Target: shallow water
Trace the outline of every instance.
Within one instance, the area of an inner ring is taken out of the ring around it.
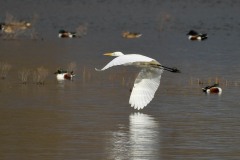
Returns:
[[[127,2],[106,0],[100,1],[46,1],[37,2],[4,0],[0,7],[0,20],[4,22],[6,11],[19,19],[31,20],[33,15],[37,15],[36,22],[33,27],[38,34],[38,40],[32,40],[28,34],[21,35],[15,40],[5,40],[1,36],[0,47],[0,62],[7,62],[13,66],[5,79],[0,81],[0,159],[8,160],[15,159],[57,159],[151,159],[200,159],[231,160],[240,158],[239,148],[240,144],[240,123],[238,119],[240,115],[239,86],[239,30],[240,26],[239,15],[240,2],[236,1],[208,1],[200,0],[192,2],[187,0],[181,1],[136,1],[132,0]],[[120,67],[112,68],[104,72],[95,72],[94,67],[101,68],[112,58],[102,56],[101,53],[118,50],[128,53],[139,53],[158,59],[163,65],[178,67],[183,73],[177,74],[163,72],[161,84],[153,100],[147,107],[140,111],[132,109],[128,103],[131,88],[139,69],[128,67]],[[43,85],[36,85],[30,77],[26,85],[22,84],[18,76],[19,71],[24,68],[32,71],[41,66],[45,67],[50,72]],[[73,30],[81,23],[88,23],[88,34],[81,39],[57,39],[58,29],[66,29]],[[53,74],[59,67],[66,68],[70,62],[75,62],[77,66],[75,79],[71,81],[58,82]],[[216,81],[220,81],[223,91],[223,95],[206,95],[202,93],[201,88]],[[210,38],[202,42],[192,42],[187,39],[186,34],[191,28],[208,34]],[[121,33],[124,29],[143,33],[142,38],[129,40],[121,38]],[[198,84],[199,80],[205,84]]]

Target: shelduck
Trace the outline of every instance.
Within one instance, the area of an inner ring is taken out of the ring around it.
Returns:
[[[198,40],[199,41],[206,40],[208,37],[206,33],[204,34],[199,33],[193,30],[190,30],[187,35],[189,40]]]
[[[63,69],[59,69],[59,70],[56,71],[58,72],[55,72],[57,80],[72,80],[75,75],[74,73],[73,75],[73,71],[70,72],[62,70]]]
[[[73,38],[77,37],[76,32],[71,32],[63,30],[60,30],[58,36],[60,38]]]
[[[222,89],[220,88],[218,84],[215,84],[211,86],[207,86],[204,88],[202,88],[203,92],[207,93],[208,94],[213,94],[211,93],[220,94],[222,93]]]

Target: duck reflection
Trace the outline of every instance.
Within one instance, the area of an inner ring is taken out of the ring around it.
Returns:
[[[153,117],[146,114],[140,113],[134,113],[129,116],[129,131],[126,126],[122,125],[119,125],[118,129],[119,130],[111,133],[111,137],[110,144],[111,142],[110,154],[109,158],[116,159],[139,159],[137,160],[144,159],[161,159],[160,154],[161,154],[160,149],[160,127],[158,121],[156,121]]]

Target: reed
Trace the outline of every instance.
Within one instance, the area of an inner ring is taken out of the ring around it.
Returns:
[[[189,84],[192,85],[205,85],[220,84],[222,86],[240,86],[240,81],[233,81],[227,80],[223,78],[217,77],[216,75],[216,77],[200,78],[196,78],[190,77],[190,79]]]
[[[45,81],[49,73],[49,72],[46,68],[42,67],[40,67],[36,69],[33,73],[33,80],[36,84],[40,85],[44,85],[45,83]]]
[[[35,30],[34,27],[30,33],[30,38],[33,40],[35,40],[39,39],[39,35],[38,34]]]
[[[82,79],[83,85],[86,81],[86,67],[84,65],[82,73]]]
[[[171,15],[167,13],[163,12],[164,13],[161,13],[157,21],[158,21],[158,30],[160,31],[164,31],[162,30],[166,29],[166,24],[170,22],[172,19]]]
[[[87,23],[82,23],[84,24],[80,24],[76,29],[76,34],[78,37],[82,37],[86,35],[87,35],[88,25]]]
[[[29,78],[30,72],[30,70],[28,69],[23,69],[18,72],[18,76],[22,84],[27,84]]]
[[[85,83],[90,81],[90,80],[94,79],[93,74],[91,71],[93,70],[88,69],[85,65],[82,70],[82,83],[85,84]],[[95,70],[94,71],[95,73]]]
[[[12,67],[13,66],[6,62],[0,62],[0,73],[1,79],[6,79],[6,78],[8,74],[8,73]]]
[[[68,66],[68,70],[67,68],[68,72],[76,71],[77,67],[77,64],[74,62],[70,62]]]

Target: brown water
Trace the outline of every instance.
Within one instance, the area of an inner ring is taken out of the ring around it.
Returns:
[[[0,62],[6,62],[13,65],[5,80],[0,80],[0,159],[7,160],[22,159],[26,160],[95,159],[177,159],[188,160],[192,159],[235,160],[240,159],[240,127],[239,75],[240,9],[240,2],[232,0],[227,1],[221,0],[212,1],[198,0],[193,2],[188,0],[178,1],[169,0],[113,1],[108,0],[98,1],[43,1],[39,2],[3,0],[0,5],[0,20],[4,22],[7,11],[18,19],[32,20],[33,15],[37,15],[34,27],[39,39],[33,41],[28,33],[21,35],[15,40],[4,40],[1,36],[0,47]],[[102,56],[102,53],[118,50],[128,53],[139,53],[158,59],[163,65],[176,67],[182,70],[182,74],[163,73],[160,86],[153,100],[145,109],[138,112],[130,107],[128,103],[131,88],[138,70],[130,67],[120,67],[112,68],[104,72],[95,72],[94,67],[101,68],[112,58]],[[24,68],[32,71],[41,66],[45,67],[50,72],[43,85],[36,85],[30,76],[26,85],[22,84],[18,76],[19,71]],[[85,37],[78,39],[57,39],[58,29],[74,30],[78,24],[88,24],[88,33]],[[72,81],[58,82],[53,74],[59,67],[66,68],[71,61],[77,63],[76,78]],[[218,79],[223,90],[223,95],[204,95],[200,89],[209,83],[213,83]],[[209,33],[209,39],[202,42],[192,42],[187,39],[186,34],[191,29]],[[127,40],[122,38],[120,33],[125,30],[134,31],[144,33],[140,39]],[[206,84],[199,85],[199,80]]]

